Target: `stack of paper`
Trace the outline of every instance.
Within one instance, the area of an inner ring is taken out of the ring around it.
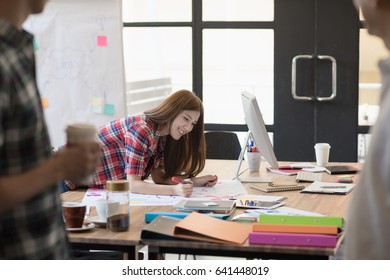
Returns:
[[[253,224],[251,233],[249,233],[249,244],[266,244],[288,246],[299,246],[322,247],[334,247],[337,245],[339,234],[341,231],[343,224],[343,218],[336,216],[303,216],[281,215],[261,215],[257,224]]]
[[[282,196],[275,196],[255,195],[243,195],[238,197],[236,203],[236,207],[241,208],[265,209],[274,209],[284,205],[285,204],[284,200],[286,200],[286,197]]]
[[[175,206],[178,211],[194,212],[205,213],[215,213],[224,214],[231,213],[235,208],[236,202],[233,200],[184,200],[175,205]]]

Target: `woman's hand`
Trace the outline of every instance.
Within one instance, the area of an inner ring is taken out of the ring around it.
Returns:
[[[203,176],[197,177],[192,177],[191,179],[195,187],[211,187],[215,186],[218,180],[218,177],[215,175],[207,175]]]
[[[193,191],[193,185],[191,181],[185,181],[185,183],[180,183],[174,186],[177,195],[185,197],[189,197],[192,195]]]

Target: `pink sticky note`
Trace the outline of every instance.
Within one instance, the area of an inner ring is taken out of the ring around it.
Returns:
[[[105,46],[103,47],[107,46],[107,36],[97,36],[97,45],[100,46]]]

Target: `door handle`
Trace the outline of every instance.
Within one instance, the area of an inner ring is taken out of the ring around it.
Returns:
[[[296,93],[296,72],[297,60],[302,59],[312,59],[316,56],[310,55],[298,55],[294,57],[292,61],[292,68],[291,87],[292,97],[296,100],[310,101],[315,99],[315,97],[313,96],[298,96]]]
[[[298,55],[293,58],[292,62],[292,66],[291,87],[292,97],[296,100],[310,101],[315,100],[322,102],[325,101],[329,101],[334,100],[337,95],[337,63],[335,58],[331,56],[327,55]],[[331,95],[326,97],[308,96],[303,96],[297,95],[296,90],[296,72],[297,60],[302,59],[314,59],[312,58],[317,58],[323,60],[330,60],[332,64],[332,91]]]
[[[317,58],[319,59],[326,60],[330,60],[332,64],[332,92],[330,96],[326,97],[316,97],[316,100],[323,102],[324,101],[329,101],[334,100],[337,95],[337,63],[335,58],[331,56],[327,55],[318,55]]]

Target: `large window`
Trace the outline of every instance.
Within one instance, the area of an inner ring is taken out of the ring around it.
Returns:
[[[360,150],[358,146],[358,134],[367,134],[369,126],[374,123],[379,94],[370,93],[379,89],[378,77],[371,72],[372,67],[361,57],[359,74],[358,16],[351,0],[158,0],[123,0],[124,44],[126,80],[129,84],[152,80],[169,80],[172,92],[183,87],[192,90],[204,101],[206,130],[247,132],[241,105],[241,91],[248,91],[256,96],[269,132],[273,133],[274,149],[279,160],[315,161],[313,148],[315,142],[330,142],[333,150],[330,161],[356,161]],[[296,82],[297,92],[315,98],[308,101],[296,100],[292,96],[292,60],[305,54],[311,58],[298,60]],[[320,98],[330,96],[334,90],[332,81],[336,81],[337,97],[333,100],[324,102]],[[363,53],[371,47],[362,42],[366,36],[362,29],[360,47]],[[337,65],[337,73],[333,71],[333,57]],[[162,96],[151,96],[151,100],[161,100]],[[137,109],[142,110],[141,102],[137,101]],[[371,53],[382,55],[380,51]],[[358,74],[361,82],[358,87]],[[350,144],[345,147],[345,140]],[[301,88],[303,82],[307,87]]]
[[[245,123],[241,106],[241,92],[245,90],[257,95],[266,124],[273,124],[273,71],[274,43],[272,23],[274,16],[274,1],[242,0],[205,0],[201,1],[181,0],[123,0],[124,42],[124,50],[126,77],[126,83],[131,83],[166,78],[170,78],[172,91],[184,88],[192,90],[202,98],[205,108],[205,123],[213,125],[213,129],[232,130],[224,125],[237,125],[234,130],[245,130]]]

